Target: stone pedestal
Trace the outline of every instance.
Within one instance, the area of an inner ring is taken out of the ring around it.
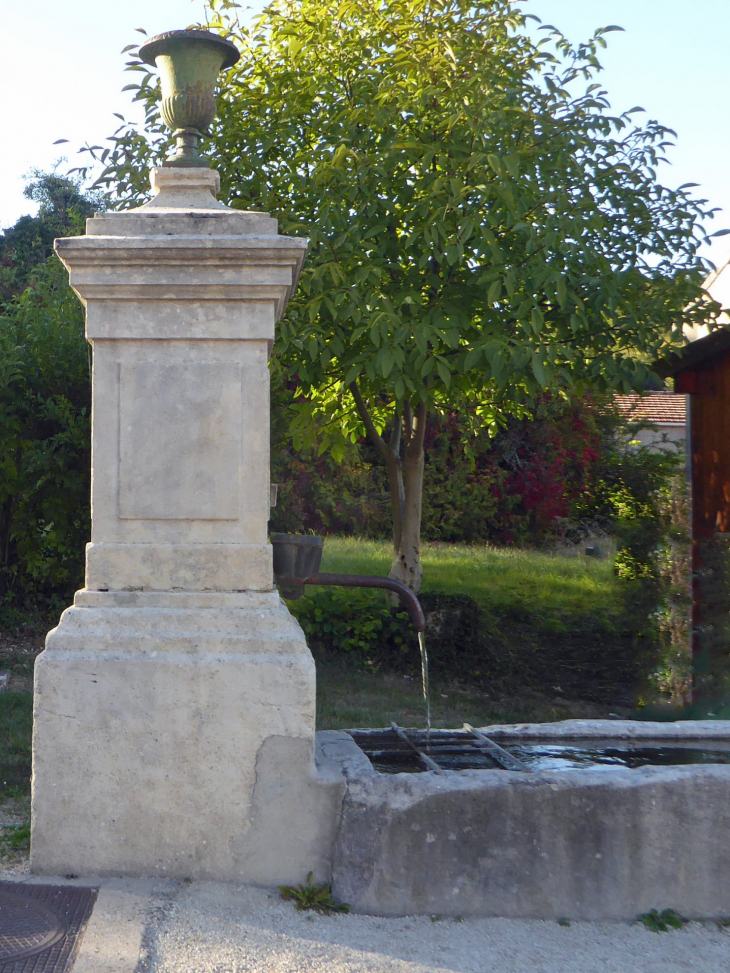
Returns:
[[[276,222],[265,214],[231,211],[217,201],[218,175],[209,170],[167,168],[152,171],[155,199],[136,211],[95,215],[84,237],[57,240],[56,248],[87,311],[87,337],[93,346],[92,537],[87,549],[86,585],[49,636],[36,664],[31,868],[45,873],[150,874],[270,883],[299,882],[310,869],[325,877],[341,784],[316,775],[314,764],[315,667],[301,631],[273,587],[267,524],[269,513],[269,409],[268,360],[276,322],[294,288],[306,251],[306,241],[278,236]]]

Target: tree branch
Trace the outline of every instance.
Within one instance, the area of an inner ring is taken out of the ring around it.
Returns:
[[[384,463],[388,465],[396,458],[388,444],[378,432],[362,395],[356,381],[350,385],[350,391],[353,397],[357,411],[365,427],[368,436],[380,455]]]
[[[400,449],[402,426],[401,416],[396,407],[394,408],[393,423],[388,445],[394,457],[400,457]]]
[[[416,451],[420,452],[423,448],[426,427],[427,411],[426,402],[420,401],[417,406],[415,412],[413,426],[413,434],[409,446]]]
[[[405,434],[405,448],[407,449],[412,437],[413,431],[413,415],[411,405],[408,400],[404,405],[403,423]]]

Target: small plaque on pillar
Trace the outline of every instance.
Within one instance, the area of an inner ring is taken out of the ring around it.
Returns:
[[[241,366],[235,363],[213,362],[191,362],[167,363],[148,361],[120,365],[120,400],[119,515],[121,519],[154,520],[238,520],[240,515],[241,412]]]

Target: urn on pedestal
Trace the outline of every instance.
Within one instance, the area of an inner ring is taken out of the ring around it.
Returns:
[[[215,75],[239,56],[230,43],[204,31],[182,31],[152,39],[140,53],[161,67],[164,117],[175,131],[180,149],[167,166],[150,172],[154,199],[135,210],[99,213],[87,222],[87,235],[58,240],[54,245],[86,310],[86,336],[93,346],[92,421],[92,527],[85,584],[46,641],[35,667],[31,869],[44,874],[141,875],[296,885],[312,870],[319,881],[328,881],[336,816],[344,786],[339,778],[325,779],[314,764],[315,670],[302,630],[275,591],[269,537],[269,358],[277,322],[294,290],[307,248],[307,240],[282,236],[268,214],[229,209],[214,198],[220,182],[193,144],[213,118]]]

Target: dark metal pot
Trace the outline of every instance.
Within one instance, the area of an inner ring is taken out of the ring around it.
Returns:
[[[272,533],[270,539],[273,549],[273,561],[274,579],[278,586],[283,597],[292,600],[300,599],[304,592],[304,582],[318,574],[323,552],[323,538],[311,535]]]

